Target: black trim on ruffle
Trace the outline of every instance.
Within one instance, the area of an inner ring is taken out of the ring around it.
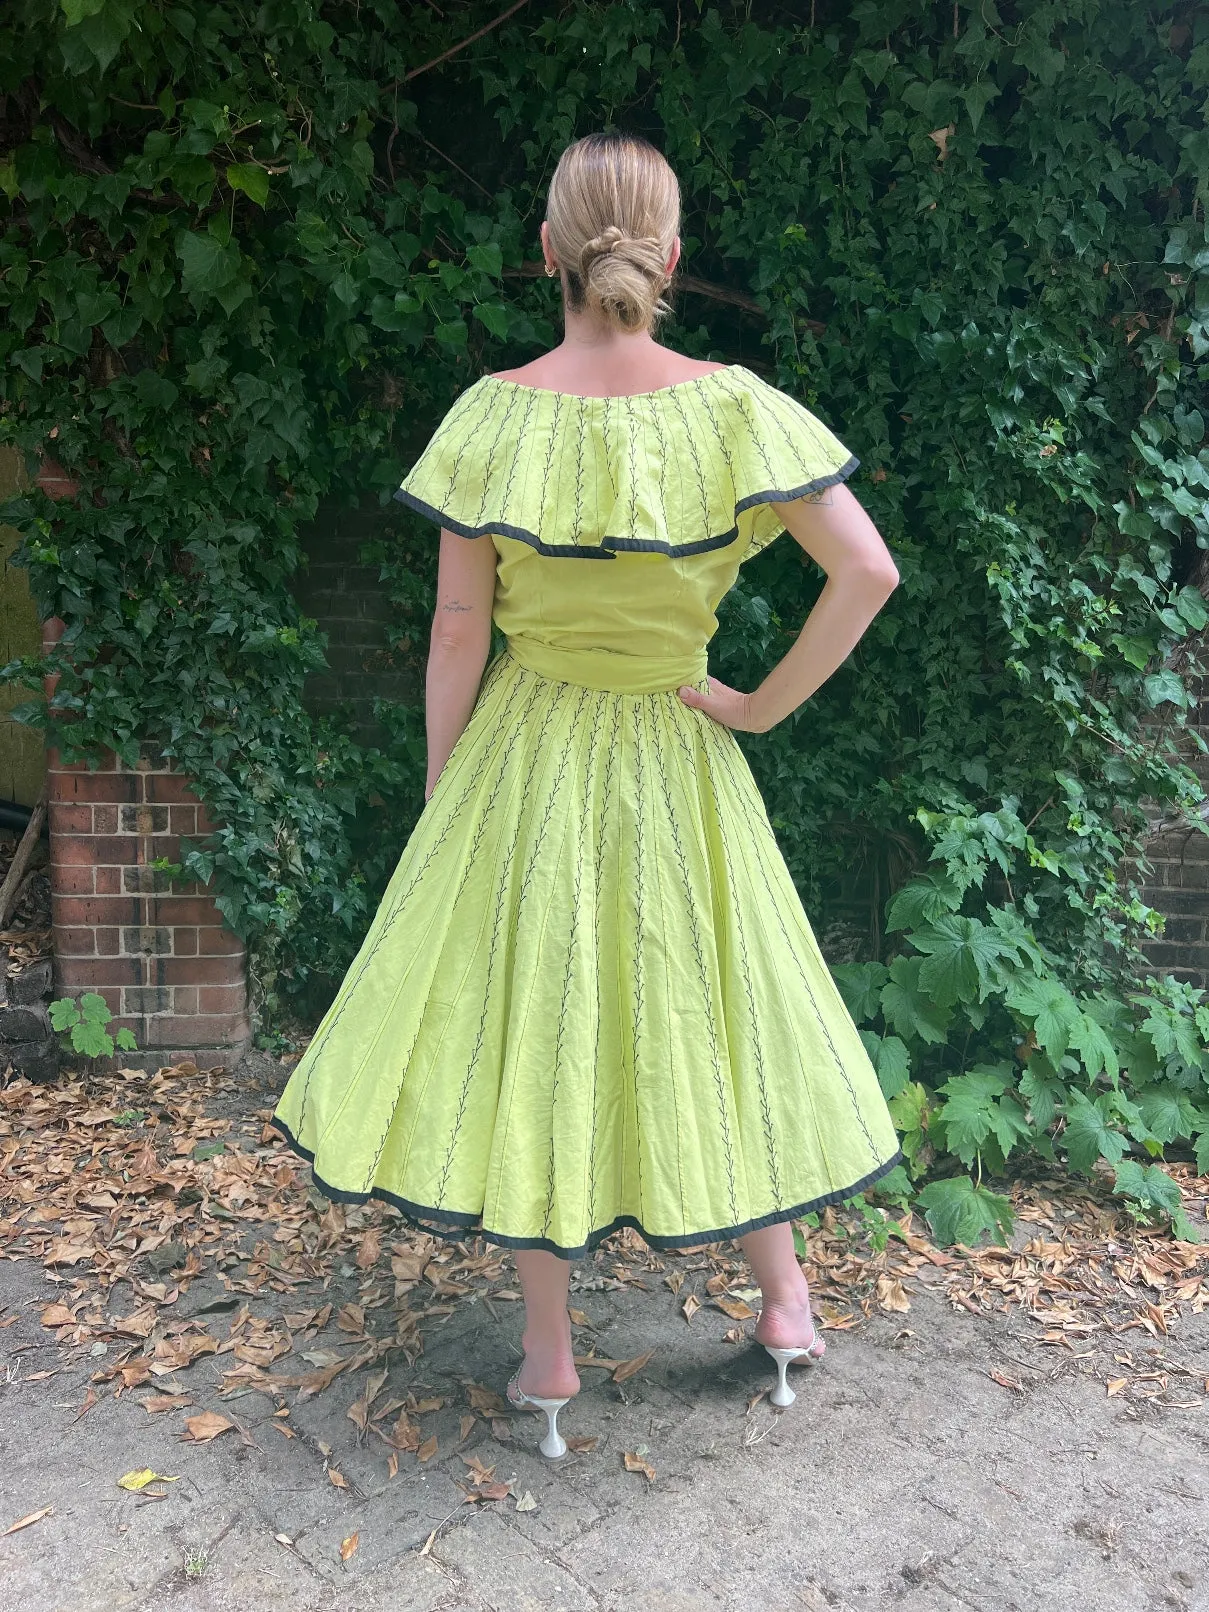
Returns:
[[[851,1185],[786,1209],[736,1225],[669,1237],[649,1233],[634,1216],[621,1215],[608,1225],[592,1231],[583,1245],[569,1249],[543,1237],[519,1238],[490,1231],[480,1226],[481,1215],[435,1209],[407,1200],[383,1187],[364,1192],[342,1189],[328,1184],[314,1171],[314,1154],[295,1137],[284,1120],[274,1114],[269,1123],[280,1132],[293,1151],[310,1164],[313,1182],[324,1196],[335,1202],[359,1204],[375,1199],[389,1203],[414,1226],[444,1240],[458,1242],[477,1236],[489,1243],[518,1250],[543,1250],[565,1259],[575,1259],[592,1251],[619,1229],[634,1229],[654,1250],[675,1251],[727,1240],[843,1202],[868,1188],[905,1159],[901,1148],[871,1172]]]
[[[728,546],[738,537],[737,515],[761,503],[789,502],[826,489],[848,479],[861,463],[857,457],[851,456],[837,471],[798,487],[785,490],[770,489],[747,495],[735,504],[736,523],[725,533],[683,544],[670,544],[655,540],[605,536],[598,545],[578,544],[549,545],[526,528],[498,522],[475,526],[467,525],[401,488],[394,493],[394,498],[441,526],[468,539],[491,535],[508,537],[527,544],[545,556],[590,559],[614,559],[616,551],[658,552],[673,557],[690,555]]]

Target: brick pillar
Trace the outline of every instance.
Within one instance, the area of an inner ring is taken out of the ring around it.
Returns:
[[[92,990],[104,997],[114,1017],[108,1028],[129,1027],[142,1050],[154,1051],[167,1063],[172,1055],[194,1056],[202,1049],[238,1054],[250,1039],[246,994],[246,962],[243,944],[225,925],[213,898],[201,884],[173,884],[150,864],[158,859],[179,860],[181,836],[206,836],[214,828],[185,778],[152,755],[131,768],[112,752],[103,753],[94,772],[87,762],[65,764],[53,749],[48,752],[52,917],[56,995],[76,996]],[[48,622],[43,639],[47,647],[63,632],[61,622]]]

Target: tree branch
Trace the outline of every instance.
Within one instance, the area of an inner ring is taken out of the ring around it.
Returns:
[[[463,39],[438,56],[405,74],[402,80],[395,83],[406,82],[443,62],[500,25],[529,1],[527,0],[515,0],[515,3],[499,16],[472,34]]]

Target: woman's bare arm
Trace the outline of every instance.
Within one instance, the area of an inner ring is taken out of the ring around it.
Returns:
[[[496,577],[497,554],[490,536],[469,539],[441,529],[436,604],[431,632],[426,681],[426,713],[428,760],[425,800],[430,794],[473,710],[490,650],[492,614]]]
[[[827,582],[792,647],[751,693],[741,693],[711,677],[708,695],[686,687],[680,691],[684,703],[701,708],[720,722],[743,731],[766,732],[811,696],[844,662],[899,581],[898,571],[876,527],[849,488],[840,483],[817,497],[772,504],[786,529],[827,574]]]

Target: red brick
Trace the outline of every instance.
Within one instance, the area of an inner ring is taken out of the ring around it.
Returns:
[[[114,804],[97,804],[92,807],[93,823],[93,831],[97,834],[116,834],[118,830],[118,806]]]
[[[232,932],[224,927],[212,924],[198,929],[197,936],[198,952],[204,955],[242,955],[244,948],[244,942]]]
[[[62,957],[74,956],[78,957],[95,955],[98,931],[92,927],[56,927],[54,934],[54,943],[56,954]]]
[[[196,1015],[198,1011],[198,989],[194,986],[178,985],[173,988],[173,998],[174,1012],[179,1015]]]
[[[60,836],[55,840],[54,857],[59,864],[72,863],[79,865],[118,865],[135,863],[139,845],[133,836],[90,834]]]
[[[96,950],[98,955],[115,956],[120,953],[120,940],[121,930],[116,927],[95,927],[93,931],[96,938]]]
[[[53,837],[65,835],[91,835],[94,831],[94,808],[89,804],[75,804],[52,799],[49,803],[49,816],[50,832]]]
[[[243,982],[239,984],[213,985],[200,985],[198,992],[199,1016],[237,1012],[246,1005],[246,991]]]
[[[111,957],[95,958],[65,957],[59,959],[65,978],[69,975],[74,985],[90,988],[104,986],[139,985],[143,981],[143,965],[141,959],[133,957]]]
[[[55,771],[88,772],[94,767],[102,771],[115,771],[118,764],[116,753],[110,750],[99,752],[91,761],[67,762],[61,761],[58,749],[50,749],[47,753],[48,767]]]
[[[210,816],[205,806],[201,805],[197,809],[196,832],[199,836],[208,836],[216,832],[221,825],[220,820],[215,819]]]
[[[146,800],[150,802],[169,804],[178,803],[197,804],[197,797],[190,787],[188,780],[182,775],[174,772],[156,772],[145,774],[143,779]]]
[[[64,865],[53,860],[50,865],[50,879],[52,895],[70,896],[91,895],[94,890],[94,871],[91,866]],[[57,845],[51,848],[57,850]]]
[[[94,868],[95,889],[98,895],[116,895],[122,892],[122,867],[101,865]]]
[[[195,957],[198,952],[198,929],[178,925],[174,931],[174,950],[177,957]]]
[[[163,1015],[146,1022],[143,1045],[158,1048],[186,1049],[192,1047],[220,1047],[246,1040],[251,1029],[245,1012],[199,1014],[195,1016]]]
[[[217,909],[211,897],[178,897],[174,895],[151,895],[140,899],[145,900],[148,911],[148,921],[158,924],[195,926],[215,924]]]
[[[134,802],[140,799],[140,778],[131,774],[100,773],[94,774],[61,771],[50,774],[50,797],[56,800],[72,802]]]
[[[218,956],[206,957],[172,957],[159,957],[154,964],[154,980],[167,984],[228,986],[237,984],[242,988],[244,980],[243,958],[237,957]]]
[[[141,899],[110,896],[63,895],[55,904],[53,926],[136,925],[141,922]]]

